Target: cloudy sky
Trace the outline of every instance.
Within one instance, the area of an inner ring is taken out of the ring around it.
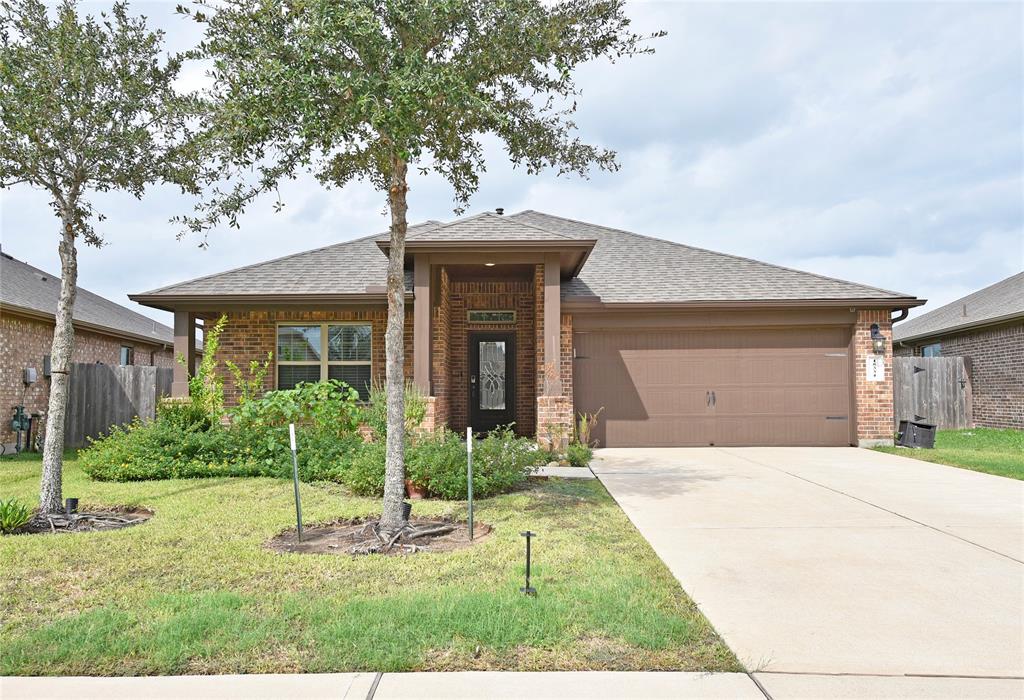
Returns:
[[[622,170],[585,180],[530,176],[507,166],[496,143],[470,213],[502,206],[509,212],[531,208],[927,297],[930,309],[1024,269],[1024,89],[1021,3],[933,3],[769,4],[650,2],[629,7],[637,30],[667,29],[669,36],[656,42],[657,54],[614,66],[594,64],[578,74],[582,93],[578,121],[584,138],[619,151]],[[191,238],[178,239],[168,217],[189,211],[190,201],[170,189],[152,189],[142,201],[112,194],[95,200],[108,219],[100,225],[108,245],[80,252],[80,285],[127,305],[126,294],[380,231],[387,227],[382,196],[363,183],[328,192],[306,177],[283,190],[287,207],[276,215],[269,199],[259,203],[241,220],[241,230],[216,230],[205,251]],[[47,270],[58,271],[57,224],[43,194],[23,188],[1,192],[3,252]],[[410,197],[410,221],[452,218],[451,191],[437,178],[415,179]],[[173,14],[173,3],[132,3],[167,32],[170,49],[182,50],[198,39],[195,28]],[[197,83],[202,69],[194,66],[185,83]],[[167,323],[169,314],[137,307]]]

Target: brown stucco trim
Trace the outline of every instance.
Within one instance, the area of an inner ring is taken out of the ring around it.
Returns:
[[[171,348],[174,343],[165,341],[149,336],[127,332],[96,324],[74,320],[73,327],[77,330],[89,331],[94,333],[108,336],[119,339],[146,343],[162,348]],[[0,314],[17,316],[33,320],[47,321],[52,323],[55,319],[54,315],[27,308],[4,304],[0,309]]]
[[[612,311],[710,309],[740,309],[747,308],[770,309],[805,308],[809,307],[867,309],[884,309],[897,310],[924,305],[928,300],[913,298],[859,299],[818,299],[710,301],[663,302],[631,302],[605,303],[594,298],[577,297],[563,297],[562,308],[577,313]]]
[[[129,299],[144,305],[168,311],[183,310],[195,312],[276,310],[294,310],[298,307],[304,310],[354,310],[377,309],[387,306],[386,294],[367,294],[323,295],[212,295],[167,296],[161,295],[129,295]],[[413,294],[406,292],[406,301],[413,300]]]

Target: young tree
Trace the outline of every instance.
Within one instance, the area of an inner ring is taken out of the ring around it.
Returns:
[[[62,0],[51,15],[41,0],[4,0],[0,5],[0,188],[22,184],[46,190],[60,225],[61,290],[57,307],[51,354],[52,375],[46,426],[41,492],[41,512],[61,511],[61,477],[68,384],[74,337],[72,321],[77,279],[76,241],[80,236],[87,245],[100,246],[104,241],[91,222],[104,217],[93,209],[92,193],[123,189],[139,198],[147,184],[160,181],[188,182],[190,172],[176,156],[173,144],[182,125],[169,108],[174,101],[172,82],[180,69],[180,59],[160,60],[163,32],[148,31],[144,18],[129,16],[126,3],[117,3],[109,15],[79,17],[74,0]]]
[[[314,174],[323,185],[340,187],[355,179],[365,179],[386,192],[390,218],[390,247],[387,271],[386,390],[387,397],[386,480],[381,529],[393,534],[405,525],[401,507],[404,496],[403,355],[404,288],[403,281],[409,166],[441,174],[451,185],[460,210],[478,186],[478,174],[484,167],[481,135],[498,135],[513,163],[533,173],[550,166],[562,173],[585,174],[591,166],[615,169],[614,152],[582,143],[574,134],[575,87],[571,73],[580,64],[603,56],[613,60],[650,51],[643,36],[630,32],[622,0],[274,0],[200,0],[193,9],[178,8],[206,26],[205,38],[193,56],[211,62],[212,87],[205,96],[209,113],[205,145],[218,154],[225,189],[215,188],[192,215],[180,219],[191,231],[202,232],[224,220],[237,227],[237,216],[257,197],[303,170]]]

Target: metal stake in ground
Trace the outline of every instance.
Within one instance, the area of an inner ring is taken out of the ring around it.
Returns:
[[[468,526],[469,538],[472,542],[474,538],[473,490],[472,452],[473,440],[472,427],[467,426],[467,473],[468,513]]]
[[[537,593],[535,588],[531,587],[530,583],[531,573],[531,538],[536,534],[530,531],[519,533],[526,538],[526,585],[519,590],[524,593],[531,596],[536,596]]]
[[[292,422],[289,426],[290,444],[293,461],[293,472],[294,492],[296,507],[297,529],[298,540],[302,542],[303,532],[301,503],[299,487],[299,479],[297,459],[297,449],[295,433],[295,427]]]

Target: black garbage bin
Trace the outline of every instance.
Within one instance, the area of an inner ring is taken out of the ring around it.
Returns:
[[[915,448],[925,448],[929,449],[934,448],[936,429],[936,425],[914,421],[904,420],[900,420],[897,444],[901,446]]]

